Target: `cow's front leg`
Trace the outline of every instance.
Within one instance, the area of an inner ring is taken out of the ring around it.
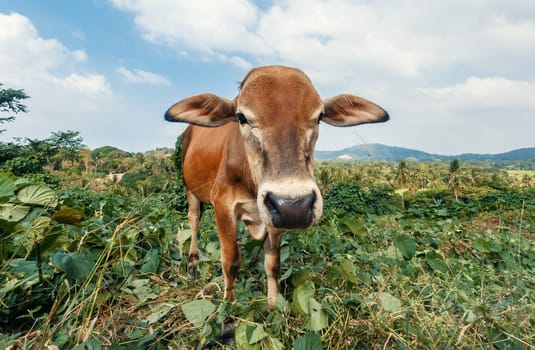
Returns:
[[[234,283],[239,274],[241,259],[241,253],[237,243],[236,222],[231,218],[225,215],[221,218],[218,218],[216,212],[216,218],[218,230],[218,235],[221,247],[221,263],[225,286],[224,291],[224,299],[229,300],[234,300],[235,298]]]
[[[233,301],[235,297],[234,283],[239,273],[241,258],[241,253],[237,243],[237,230],[235,217],[229,212],[216,207],[216,223],[218,230],[218,235],[221,247],[221,262],[224,281],[224,299]],[[235,341],[235,325],[233,319],[229,318],[222,323],[221,339],[224,344],[232,345]]]
[[[201,203],[198,198],[194,196],[191,192],[187,192],[188,210],[188,222],[191,229],[191,240],[188,259],[188,272],[192,278],[199,278],[198,266],[199,256],[198,241],[198,231],[199,223],[201,212]]]
[[[264,242],[265,259],[264,260],[265,269],[267,277],[267,283],[268,291],[267,295],[269,304],[274,308],[276,299],[279,294],[279,283],[278,281],[280,269],[280,250],[282,235],[282,231],[278,230],[268,230],[266,238]]]

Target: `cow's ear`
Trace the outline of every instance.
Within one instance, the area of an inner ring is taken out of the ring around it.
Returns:
[[[327,123],[332,125],[341,127],[352,126],[360,124],[371,123],[385,122],[390,119],[388,113],[383,109],[374,103],[360,97],[346,94],[336,96],[324,99],[324,114],[322,120]]]
[[[187,98],[176,103],[168,109],[165,115],[165,120],[173,122],[184,122],[202,126],[211,127],[219,126],[236,119],[235,112],[236,110],[234,101],[211,94],[201,94]]]

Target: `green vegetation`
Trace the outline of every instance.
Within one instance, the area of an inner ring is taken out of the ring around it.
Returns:
[[[0,205],[0,348],[43,349],[185,349],[217,348],[221,322],[230,316],[236,320],[238,349],[534,349],[535,345],[535,179],[531,172],[511,173],[490,163],[471,163],[446,161],[414,162],[317,163],[316,176],[325,200],[325,216],[310,231],[285,233],[282,245],[280,287],[283,294],[275,310],[268,309],[262,254],[256,259],[261,243],[250,238],[242,225],[238,240],[243,253],[242,271],[236,285],[236,303],[223,302],[218,240],[211,208],[207,208],[201,222],[201,278],[193,282],[187,274],[187,254],[190,234],[186,218],[185,195],[175,169],[176,158],[166,149],[134,154],[106,146],[93,151],[84,148],[77,132],[66,132],[54,138],[63,142],[29,140],[13,144],[1,144]]]

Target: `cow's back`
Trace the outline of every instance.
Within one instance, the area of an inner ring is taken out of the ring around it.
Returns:
[[[182,166],[184,180],[187,191],[191,192],[200,200],[205,203],[211,203],[210,194],[219,170],[225,150],[226,141],[228,130],[232,123],[220,127],[210,128],[191,125],[187,127],[183,135]]]

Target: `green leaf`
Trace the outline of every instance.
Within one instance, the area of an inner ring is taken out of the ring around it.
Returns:
[[[21,273],[28,274],[36,271],[37,269],[37,263],[36,261],[28,260],[16,259],[12,259],[14,260],[9,261],[9,266],[11,267],[11,271],[17,273]]]
[[[430,251],[426,253],[425,258],[426,263],[430,266],[433,270],[443,272],[443,273],[447,272],[448,267],[443,257],[438,253],[434,251]]]
[[[0,204],[0,219],[10,222],[17,222],[21,220],[29,213],[31,208],[26,206],[7,203],[5,204]]]
[[[158,269],[160,262],[159,250],[157,249],[153,249],[149,251],[148,251],[145,256],[144,258],[144,262],[141,268],[141,272],[146,273],[156,273]]]
[[[4,198],[13,196],[16,189],[16,187],[14,181],[10,178],[6,176],[0,176],[0,198]]]
[[[284,312],[285,312],[288,310],[288,306],[289,304],[286,300],[282,294],[278,294],[276,298],[275,299],[275,305],[279,311]]]
[[[463,317],[463,321],[467,324],[473,324],[478,318],[476,314],[470,309],[469,309],[464,313]]]
[[[308,333],[296,339],[294,346],[294,350],[323,350],[323,345],[321,341],[321,339],[319,335],[315,333]]]
[[[56,207],[58,203],[58,199],[55,191],[49,187],[44,185],[30,185],[23,188],[18,192],[17,197],[22,203],[29,204],[39,205],[49,207]]]
[[[178,247],[181,254],[181,255],[185,255],[187,253],[185,249],[185,242],[192,237],[192,233],[191,229],[179,229],[178,232]]]
[[[340,276],[354,283],[357,283],[358,281],[357,275],[357,271],[356,267],[352,261],[348,259],[342,259],[339,263],[339,270]]]
[[[153,290],[153,285],[149,279],[135,279],[128,283],[128,288],[123,289],[127,292],[134,294],[140,301],[144,302],[151,299],[155,299],[159,294]]]
[[[367,233],[367,230],[364,221],[361,219],[355,219],[351,220],[346,220],[342,222],[350,229],[350,230],[352,234],[357,235],[363,235]]]
[[[176,303],[168,302],[163,302],[165,303],[160,303],[155,305],[151,308],[151,312],[145,319],[146,322],[151,325],[157,322],[163,317],[167,315],[175,306],[176,308]]]
[[[246,333],[248,344],[252,345],[259,342],[260,341],[265,338],[269,336],[268,335],[265,331],[262,325],[252,326],[253,325],[248,325],[246,329]]]
[[[482,237],[478,237],[480,238],[475,239],[473,243],[473,247],[479,251],[482,252],[486,253],[495,252],[499,252],[501,248],[497,240],[486,239]]]
[[[379,296],[379,299],[385,311],[392,312],[400,311],[401,309],[401,302],[399,299],[392,295],[386,292],[382,292]]]
[[[262,349],[271,350],[284,350],[284,344],[283,344],[277,339],[272,337],[268,337],[263,343],[263,345]]]
[[[249,325],[243,322],[239,322],[236,328],[235,336],[236,344],[237,349],[246,350],[260,350],[261,348],[260,344],[249,344],[248,338],[247,337],[247,333]]]
[[[68,278],[73,279],[78,279],[87,277],[91,272],[95,264],[94,260],[88,254],[84,254],[76,252],[71,253],[57,253],[52,255],[52,261],[54,265],[66,273]]]
[[[309,302],[313,297],[315,290],[314,284],[311,280],[307,280],[302,283],[294,290],[293,295],[292,309],[293,309],[298,313],[302,315],[309,315]]]
[[[181,308],[187,320],[197,327],[200,327],[211,314],[215,311],[216,307],[214,304],[207,300],[197,300],[189,302],[183,304]]]
[[[292,278],[292,282],[293,286],[297,287],[298,286],[305,281],[310,279],[311,274],[312,274],[310,270],[305,268],[293,273]]]
[[[327,313],[323,309],[321,304],[314,299],[310,298],[308,304],[308,313],[310,317],[305,327],[307,329],[313,331],[319,331],[323,329],[328,327],[328,317]]]
[[[389,246],[385,252],[385,257],[389,258],[393,260],[399,260],[397,261],[403,260],[403,254],[401,250],[395,246]]]
[[[400,234],[402,235],[397,235],[394,239],[394,243],[397,248],[402,252],[404,258],[408,260],[412,258],[414,255],[416,251],[417,245],[415,240],[407,234]]]

